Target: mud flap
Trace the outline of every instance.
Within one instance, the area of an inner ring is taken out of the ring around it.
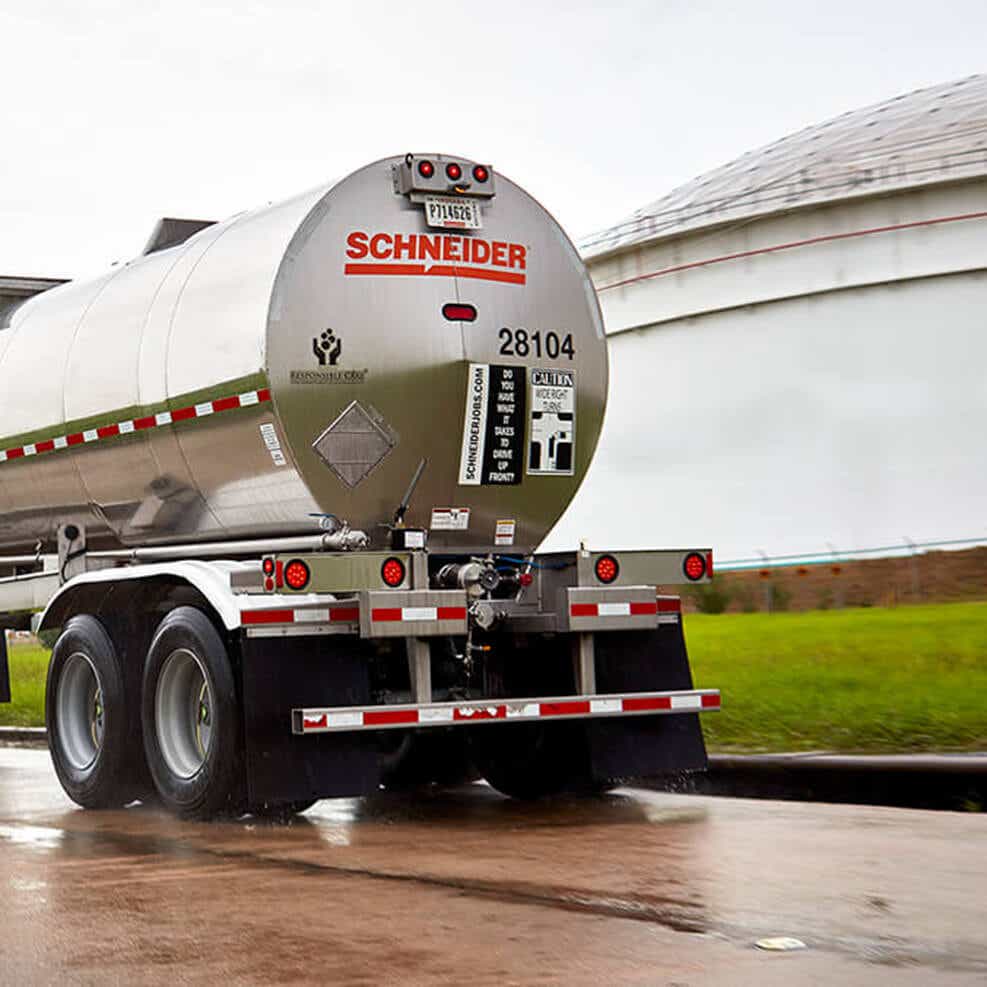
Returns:
[[[368,660],[365,643],[351,637],[314,637],[243,638],[241,648],[241,675],[249,804],[255,806],[321,798],[363,796],[379,789],[379,739],[374,733],[298,736],[291,733],[290,715],[293,708],[311,705],[314,698],[331,705],[366,705],[370,699]]]
[[[0,703],[10,703],[11,697],[6,630],[0,627]]]
[[[589,769],[593,780],[601,782],[613,778],[628,778],[683,774],[707,770],[707,758],[698,714],[688,714],[591,720],[586,723]],[[681,623],[659,626],[656,630],[600,633],[595,638],[597,690],[600,694],[693,689],[693,685]]]

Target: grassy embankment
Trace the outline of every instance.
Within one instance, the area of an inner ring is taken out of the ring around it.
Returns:
[[[722,688],[724,699],[723,711],[702,717],[710,750],[776,751],[818,749],[852,751],[987,750],[987,603],[956,604],[767,614],[688,615],[684,623],[696,684]],[[0,724],[41,725],[47,652],[21,644],[11,649],[13,705],[0,705]]]

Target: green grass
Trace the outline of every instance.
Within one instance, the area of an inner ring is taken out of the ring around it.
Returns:
[[[987,602],[878,609],[874,608],[801,613],[686,615],[684,626],[696,684],[723,690],[723,711],[702,717],[710,750],[737,751],[839,750],[850,751],[987,750]],[[0,705],[0,724],[42,725],[47,652],[40,648],[20,645],[11,648],[12,705]]]
[[[767,614],[686,615],[684,625],[696,685],[722,688],[723,711],[702,718],[710,750],[784,751],[801,750],[867,751],[987,750],[987,603],[956,604]]]
[[[49,656],[49,652],[39,646],[20,644],[9,646],[9,659],[12,702],[8,704],[0,704],[0,725],[17,726],[43,726],[45,685]]]

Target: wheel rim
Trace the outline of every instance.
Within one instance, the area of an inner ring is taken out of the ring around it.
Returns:
[[[88,656],[80,652],[70,655],[62,671],[58,686],[57,707],[57,732],[62,752],[72,767],[78,770],[85,770],[95,762],[102,747],[105,724],[105,711],[103,706],[102,687],[94,665]]]
[[[184,779],[192,778],[203,766],[210,750],[214,718],[212,698],[204,668],[197,656],[187,649],[180,649],[171,653],[165,661],[158,679],[155,701],[156,734],[163,757],[169,769],[177,776]]]

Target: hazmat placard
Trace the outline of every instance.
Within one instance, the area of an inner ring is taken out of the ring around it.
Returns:
[[[526,371],[524,367],[482,364],[470,364],[465,409],[465,416],[459,480],[459,485],[512,485],[521,483],[526,396]]]
[[[575,395],[575,372],[570,370],[532,369],[531,376],[530,427],[528,445],[527,473],[533,475],[574,475]]]

